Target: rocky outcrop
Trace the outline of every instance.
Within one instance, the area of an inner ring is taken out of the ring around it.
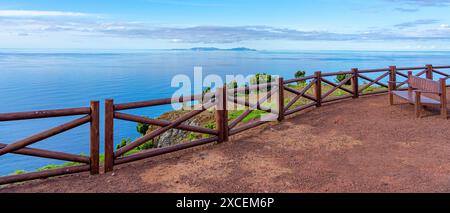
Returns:
[[[171,129],[154,139],[154,143],[158,149],[159,148],[160,148],[178,144],[185,142],[189,139],[189,132],[188,132],[181,130],[175,129]],[[191,121],[184,122],[184,124],[194,126],[200,126],[200,124],[196,121],[193,120]]]
[[[171,129],[157,137],[153,141],[155,147],[160,148],[170,146],[187,142],[197,137],[201,137],[201,134],[192,133],[187,131],[175,129]],[[206,111],[183,123],[183,124],[193,126],[199,126],[204,127],[208,124],[214,123],[215,119],[214,118],[214,112],[210,111]],[[162,120],[172,121],[180,117],[190,111],[184,111],[181,110],[177,111],[172,111],[165,113],[157,119]],[[149,133],[159,128],[160,127],[155,126],[151,126],[147,132]]]

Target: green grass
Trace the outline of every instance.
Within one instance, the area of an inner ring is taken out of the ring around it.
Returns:
[[[10,174],[11,175],[18,175],[27,173],[27,171],[23,170],[16,170],[16,171]]]
[[[241,121],[244,123],[248,123],[249,121],[261,118],[262,116],[268,114],[267,112],[259,110],[254,110],[246,117]],[[244,110],[238,110],[236,111],[229,111],[228,116],[229,120],[234,120],[240,116],[240,115],[244,113]]]
[[[36,170],[37,172],[49,170],[54,169],[64,168],[66,167],[82,165],[81,163],[71,162],[66,162],[68,163],[60,164],[53,164],[47,165],[43,167],[39,168]]]
[[[55,169],[64,168],[72,166],[84,165],[82,163],[72,162],[65,162],[67,163],[59,164],[50,164],[39,168],[30,172],[38,172],[50,170]],[[24,170],[16,170],[16,171],[8,175],[18,175],[22,174],[29,173],[28,171]],[[100,164],[103,162],[104,162],[105,157],[104,154],[100,154],[99,156]],[[81,155],[83,155],[82,153]]]

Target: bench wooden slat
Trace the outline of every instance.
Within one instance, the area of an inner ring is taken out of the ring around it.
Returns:
[[[414,92],[404,91],[392,91],[393,94],[413,104],[415,103],[415,96]],[[436,100],[422,95],[420,101],[423,104],[439,105],[442,103],[438,100]]]
[[[428,79],[421,78],[416,76],[410,76],[409,83],[410,87],[415,88],[417,88],[421,90],[437,93],[442,93],[439,82]]]

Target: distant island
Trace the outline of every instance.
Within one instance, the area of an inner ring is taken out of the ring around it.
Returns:
[[[195,48],[185,49],[171,49],[174,50],[183,50],[200,51],[257,51],[256,49],[252,49],[243,47],[233,48],[228,49],[224,49],[212,47],[193,47]]]

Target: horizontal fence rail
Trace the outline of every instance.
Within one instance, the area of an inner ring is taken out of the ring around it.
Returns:
[[[423,66],[399,68],[395,66],[377,69],[368,69],[362,70],[354,68],[349,71],[325,73],[319,71],[311,75],[288,80],[281,78],[276,78],[269,82],[228,89],[226,85],[214,92],[189,96],[117,104],[111,99],[105,100],[105,120],[104,139],[105,151],[104,172],[110,172],[114,170],[114,166],[216,142],[226,142],[230,137],[272,121],[282,121],[288,116],[332,102],[348,99],[354,99],[364,96],[388,93],[389,82],[397,82],[394,87],[399,90],[406,89],[408,72],[412,72],[416,76],[428,79],[442,79],[446,80],[450,78],[449,66],[440,66],[427,65]],[[0,121],[9,121],[79,115],[83,117],[11,144],[0,144],[0,156],[9,153],[77,162],[82,165],[40,172],[3,177],[0,177],[0,184],[15,182],[81,172],[90,170],[92,174],[97,174],[99,169],[98,133],[99,129],[98,111],[98,102],[92,102],[90,107],[17,113],[8,113],[0,114]],[[69,130],[76,127],[91,122],[91,153],[89,157],[25,147],[41,140]],[[186,111],[172,121],[160,118],[156,119],[144,117],[123,112],[127,110],[152,107],[177,103],[186,103],[196,101],[201,103],[201,107]],[[115,149],[114,136],[114,120],[120,120],[151,125],[152,130],[133,141]],[[208,137],[160,148],[153,148],[131,153],[136,148],[171,130],[178,130],[207,135]],[[215,128],[209,128],[186,124],[191,120],[214,107]],[[233,119],[229,119],[229,113],[239,107],[243,112]],[[248,120],[250,115],[256,111],[263,113],[261,117]],[[251,100],[248,96],[255,93],[257,98]]]
[[[99,174],[99,101],[92,101],[89,107],[39,111],[28,112],[8,113],[0,114],[0,121],[11,121],[35,119],[69,116],[82,115],[83,117],[79,118],[23,139],[10,144],[0,144],[0,156],[10,153],[14,154],[45,158],[73,162],[81,164],[81,165],[43,171],[20,174],[0,177],[0,185],[5,184],[49,177],[89,171],[92,175]],[[34,144],[38,142],[78,127],[86,123],[90,123],[90,156],[85,156],[66,153],[33,148],[27,148],[27,146]]]

